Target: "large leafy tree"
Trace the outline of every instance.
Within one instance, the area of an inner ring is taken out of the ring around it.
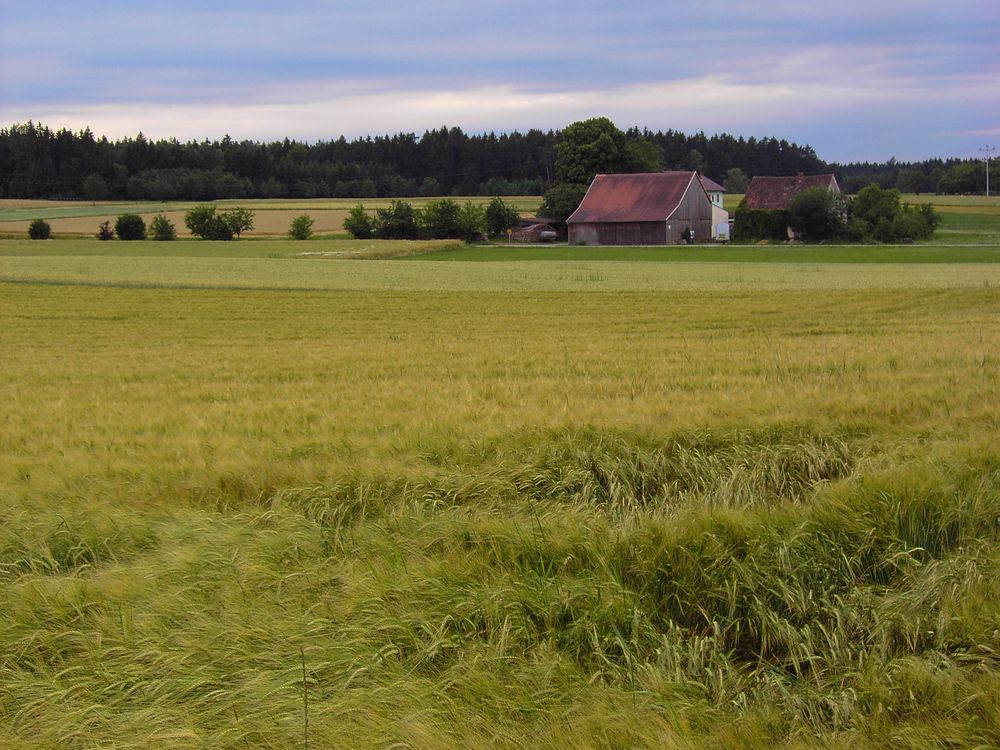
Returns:
[[[556,146],[555,174],[557,183],[545,194],[539,213],[562,223],[575,210],[596,174],[607,174],[656,171],[662,167],[664,150],[634,130],[627,134],[618,129],[606,116],[571,123],[562,133],[562,139]]]
[[[652,171],[661,168],[663,151],[640,136],[631,140],[605,116],[571,123],[562,133],[562,139],[556,146],[556,183],[588,185],[597,173],[607,174],[633,172]]]

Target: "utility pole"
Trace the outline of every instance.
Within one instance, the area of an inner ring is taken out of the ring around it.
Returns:
[[[990,156],[991,152],[995,152],[997,148],[993,146],[987,145],[979,149],[980,151],[985,152],[986,170],[986,196],[989,197],[990,193],[989,166]]]

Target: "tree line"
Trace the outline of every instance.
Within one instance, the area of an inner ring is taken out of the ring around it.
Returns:
[[[855,194],[867,185],[874,184],[885,190],[896,189],[902,193],[971,194],[985,193],[986,165],[983,160],[971,159],[946,159],[934,158],[921,161],[901,162],[891,159],[884,163],[863,162],[831,165],[831,171],[837,175],[838,182],[844,192]]]
[[[556,183],[556,150],[565,130],[469,134],[456,127],[429,130],[418,136],[412,133],[306,143],[287,139],[271,142],[224,139],[181,142],[176,139],[152,140],[142,135],[113,141],[88,129],[76,132],[29,122],[0,129],[0,198],[29,198],[83,200],[207,200],[244,198],[379,197],[480,195],[541,195]],[[637,160],[660,169],[694,169],[723,184],[730,177],[749,178],[758,175],[834,172],[845,191],[853,192],[870,183],[907,192],[980,192],[985,184],[983,162],[938,159],[912,163],[858,164],[827,164],[810,147],[775,138],[762,138],[630,128],[623,133]]]
[[[142,135],[113,141],[89,131],[54,130],[31,122],[0,129],[0,197],[99,200],[207,200],[240,198],[381,197],[483,195],[541,195],[555,183],[555,153],[564,131],[467,134],[457,127],[428,130],[419,137],[413,133],[306,143],[287,139],[266,143],[228,138],[212,141],[151,140]],[[729,169],[740,168],[748,175],[818,170],[826,167],[811,148],[772,138],[760,139],[633,129],[624,132],[629,142],[651,151],[659,169],[697,169],[721,181]]]

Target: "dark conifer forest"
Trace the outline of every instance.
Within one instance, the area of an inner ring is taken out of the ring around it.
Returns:
[[[151,140],[142,135],[113,141],[85,129],[77,133],[30,122],[0,129],[0,198],[107,200],[208,200],[234,198],[358,198],[463,195],[541,195],[554,181],[555,148],[562,131],[529,130],[525,132],[467,134],[457,127],[352,139],[340,138],[309,143],[286,139],[267,143],[232,139],[193,141]],[[778,139],[654,131],[629,128],[625,136],[657,151],[663,169],[696,169],[722,184],[737,169],[746,177],[833,171],[849,193],[871,182],[909,192],[976,192],[982,163],[936,160],[912,164],[897,163],[836,165],[823,162],[811,147]]]

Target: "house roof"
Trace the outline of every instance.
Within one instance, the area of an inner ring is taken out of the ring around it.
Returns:
[[[744,200],[747,208],[768,210],[787,209],[792,198],[799,193],[810,188],[821,187],[829,189],[839,193],[840,189],[833,174],[805,175],[800,175],[794,176],[781,176],[771,177],[755,176],[751,181],[746,192]]]
[[[664,221],[674,212],[697,175],[694,171],[633,174],[596,175],[582,202],[575,212],[567,219],[567,223],[596,223]]]
[[[705,188],[706,192],[725,192],[725,188],[721,185],[707,177],[703,175],[699,175],[699,178],[703,187]]]

